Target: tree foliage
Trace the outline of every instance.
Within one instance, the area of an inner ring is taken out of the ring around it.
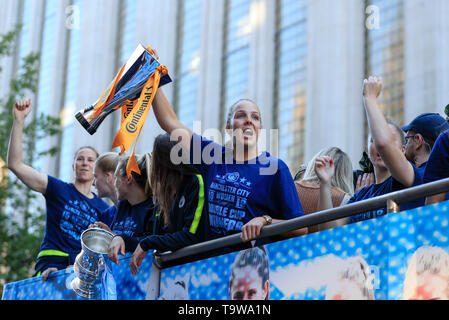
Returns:
[[[12,108],[16,100],[23,98],[26,93],[36,93],[38,82],[40,53],[31,53],[22,59],[15,75],[11,81],[8,92],[5,96],[0,98],[0,245],[0,296],[2,295],[4,283],[21,280],[30,277],[33,273],[34,265],[43,236],[45,225],[45,214],[42,204],[42,195],[29,189],[6,168],[6,162],[9,139],[13,122]],[[60,119],[35,112],[26,123],[23,136],[23,162],[32,166],[41,157],[47,155],[54,155],[58,152],[58,148],[44,145],[44,150],[37,150],[37,145],[42,146],[43,139],[60,133]],[[0,36],[0,59],[13,55],[21,28],[19,24],[12,31]]]

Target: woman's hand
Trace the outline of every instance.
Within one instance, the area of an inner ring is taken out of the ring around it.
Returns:
[[[332,158],[328,156],[324,156],[322,157],[318,157],[315,162],[315,171],[322,185],[323,184],[330,185],[335,172],[334,162]]]
[[[365,173],[358,176],[355,192],[356,193],[366,186],[372,185],[375,181],[374,173]]]
[[[57,268],[51,267],[52,268],[47,268],[46,270],[41,273],[41,276],[43,281],[47,281],[49,274],[53,272],[57,272],[58,270]]]
[[[97,221],[97,222],[94,223],[89,225],[88,228],[100,228],[112,233],[112,231],[105,223]]]
[[[242,232],[241,237],[242,241],[246,242],[252,240],[256,238],[260,235],[262,229],[266,224],[267,226],[267,221],[262,217],[256,217],[251,220],[246,224],[242,227]]]
[[[108,256],[110,260],[120,266],[118,254],[120,251],[121,255],[125,255],[126,251],[125,250],[125,243],[122,237],[118,236],[115,236],[111,242],[108,249]]]
[[[130,264],[129,264],[131,271],[134,277],[138,272],[139,274],[139,268],[141,264],[146,256],[148,252],[143,250],[139,244],[133,254],[131,260]]]

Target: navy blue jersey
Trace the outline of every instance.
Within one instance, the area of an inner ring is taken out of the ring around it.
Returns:
[[[303,216],[303,210],[290,172],[287,166],[283,161],[271,156],[268,152],[264,152],[255,159],[240,163],[236,163],[231,153],[223,146],[217,144],[198,135],[194,134],[191,141],[190,158],[191,162],[201,174],[204,180],[206,195],[205,209],[209,219],[210,227],[210,234],[212,238],[224,236],[241,231],[242,226],[249,222],[252,218],[268,215],[274,218],[283,220]]]
[[[99,221],[104,223],[110,228],[112,227],[112,223],[115,218],[117,208],[113,205],[102,211],[100,215],[100,219]]]
[[[442,133],[437,139],[435,143],[429,158],[427,164],[424,175],[424,183],[432,182],[443,179],[449,177],[449,130]]]
[[[90,199],[78,191],[73,184],[64,182],[51,176],[48,176],[48,184],[44,196],[46,200],[46,227],[44,237],[41,246],[41,252],[45,250],[54,250],[76,256],[81,250],[80,234],[86,230],[90,224],[99,221],[101,212],[108,207],[107,203],[102,200],[95,195]]]
[[[391,176],[383,182],[379,184],[373,184],[369,186],[363,188],[352,197],[348,202],[348,204],[360,201],[369,199],[386,194],[404,189],[404,186]],[[387,214],[387,208],[385,207],[380,209],[372,211],[361,213],[350,217],[350,223],[355,222],[362,221],[367,219],[374,218]],[[423,206],[426,199],[422,198],[412,202],[402,203],[400,206],[401,210],[407,210],[422,206]],[[414,181],[413,186],[417,186],[423,183],[423,165],[418,169],[412,164],[414,171]]]
[[[111,229],[113,233],[121,236],[136,237],[142,236],[146,231],[146,222],[153,213],[154,208],[154,204],[151,198],[138,204],[132,205],[126,200],[120,201],[118,205],[114,220],[113,220]]]
[[[165,225],[163,217],[159,215],[159,222],[153,234],[140,241],[141,248],[145,251],[152,249],[160,251],[174,251],[187,246],[206,240],[208,230],[207,217],[204,213],[204,186],[201,175],[196,176],[189,176],[185,177],[183,182],[176,193],[169,215],[169,224]]]

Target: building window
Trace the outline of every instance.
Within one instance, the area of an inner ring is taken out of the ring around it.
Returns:
[[[61,122],[62,130],[61,145],[59,164],[59,178],[65,181],[69,181],[71,177],[73,158],[74,134],[74,115],[77,110],[77,93],[80,63],[81,41],[81,27],[75,27],[70,29],[69,30],[69,40],[67,56],[66,78],[63,108],[61,112]],[[79,13],[79,18],[81,21],[77,25],[82,26],[82,9],[84,0],[74,0],[73,2],[74,10]]]
[[[225,122],[228,108],[239,99],[248,98],[249,90],[250,56],[250,44],[251,24],[250,17],[251,1],[245,0],[227,0],[225,9],[224,30],[223,59],[222,98],[220,120],[222,127]]]
[[[124,65],[131,56],[134,51],[139,43],[138,42],[136,37],[137,21],[137,0],[122,0],[120,6],[121,7],[120,14],[120,32],[119,61],[120,67]]]
[[[404,20],[404,0],[367,0],[366,5],[373,5],[379,7],[379,17],[380,29],[366,30],[366,65],[365,76],[381,76],[383,79],[383,88],[379,103],[386,117],[401,125],[404,121]],[[366,135],[369,129],[366,123]]]
[[[23,60],[31,51],[30,46],[31,32],[30,27],[31,15],[32,15],[31,8],[32,4],[30,0],[24,0],[20,3],[19,7],[21,12],[20,16],[21,18],[21,27],[22,25],[19,42],[18,61],[18,67],[23,64]]]
[[[139,43],[136,36],[137,24],[137,0],[121,0],[119,5],[118,30],[117,46],[118,48],[116,58],[116,71],[117,73],[128,60],[137,47]],[[114,111],[112,118],[112,129],[111,133],[114,138],[121,125],[121,111]]]
[[[307,54],[307,0],[278,0],[277,5],[277,30],[275,38],[276,46],[276,67],[274,119],[274,127],[279,129],[279,141],[278,145],[279,157],[286,162],[289,167],[295,170],[304,162],[304,155],[305,116],[306,106]]]
[[[193,123],[196,119],[196,111],[198,104],[198,75],[200,63],[201,31],[202,9],[202,0],[178,0],[178,26],[177,49],[177,58],[175,70],[174,84],[175,88],[174,95],[174,106],[180,121],[185,125],[193,130]]]
[[[51,99],[54,88],[52,88],[53,68],[53,63],[55,59],[56,39],[55,31],[56,27],[57,0],[47,0],[45,4],[45,8],[43,20],[43,25],[41,49],[39,74],[38,91],[36,109],[38,114],[48,115],[51,108],[52,99]],[[45,139],[40,139],[37,143],[36,148],[38,153],[45,151],[47,147]],[[34,164],[36,169],[42,169],[43,163],[43,158],[37,157]]]

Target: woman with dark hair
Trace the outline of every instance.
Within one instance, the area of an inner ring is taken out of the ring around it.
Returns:
[[[135,248],[130,264],[131,271],[135,275],[148,251],[152,249],[160,251],[174,251],[189,245],[206,240],[206,218],[203,214],[204,198],[204,188],[201,176],[196,174],[195,170],[190,166],[182,164],[174,165],[170,157],[176,141],[171,141],[168,134],[158,136],[155,140],[152,155],[150,182],[153,198],[158,209],[153,221],[151,234],[144,238],[133,237],[126,239],[119,243],[120,239],[114,239],[119,245],[109,250],[109,258],[116,263],[118,259],[117,252],[125,247],[127,251]]]

